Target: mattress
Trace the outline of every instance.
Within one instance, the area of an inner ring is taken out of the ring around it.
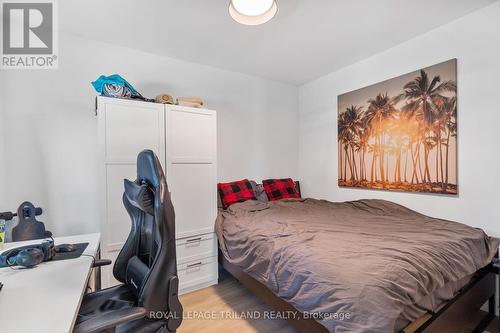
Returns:
[[[365,200],[337,203],[312,199],[295,200],[291,199],[266,203],[251,201],[235,204],[218,214],[216,227],[221,249],[227,260],[264,284],[274,293],[302,312],[314,317],[331,332],[385,333],[397,331],[429,310],[436,310],[441,303],[453,297],[469,280],[473,273],[489,264],[495,253],[499,241],[489,237],[481,230],[459,223],[428,217],[391,202],[380,200]]]

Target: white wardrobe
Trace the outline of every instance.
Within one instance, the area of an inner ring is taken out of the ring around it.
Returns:
[[[217,211],[217,145],[216,112],[211,110],[103,97],[98,97],[96,109],[102,155],[102,191],[101,228],[102,232],[101,245],[101,257],[115,260],[130,230],[130,219],[122,203],[123,187],[123,179],[136,180],[136,160],[138,153],[144,149],[151,149],[156,153],[164,169],[175,211],[178,273],[180,282],[180,293],[184,293],[216,284],[218,279],[217,244],[214,227]],[[103,268],[102,281],[104,288],[118,283],[112,276],[112,265]]]

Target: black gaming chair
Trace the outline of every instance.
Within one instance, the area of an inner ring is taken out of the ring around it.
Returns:
[[[123,284],[88,294],[83,299],[74,331],[80,333],[107,332],[126,333],[175,332],[181,323],[183,310],[178,298],[178,281],[176,263],[175,224],[174,210],[171,202],[165,177],[158,159],[152,151],[144,150],[137,157],[137,179],[133,182],[125,180],[125,190],[123,201],[132,221],[131,231],[125,244],[115,262],[113,273],[116,279]]]

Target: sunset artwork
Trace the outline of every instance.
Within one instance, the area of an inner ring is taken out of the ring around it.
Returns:
[[[338,96],[338,186],[411,192],[422,192],[448,194],[457,194],[457,109],[456,58],[448,61],[370,86]]]

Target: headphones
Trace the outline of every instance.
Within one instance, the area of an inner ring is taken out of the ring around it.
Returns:
[[[0,268],[5,267],[16,266],[16,265],[28,268],[31,268],[45,261],[52,260],[56,253],[53,240],[46,240],[39,244],[29,245],[10,249],[4,252],[0,256]]]

